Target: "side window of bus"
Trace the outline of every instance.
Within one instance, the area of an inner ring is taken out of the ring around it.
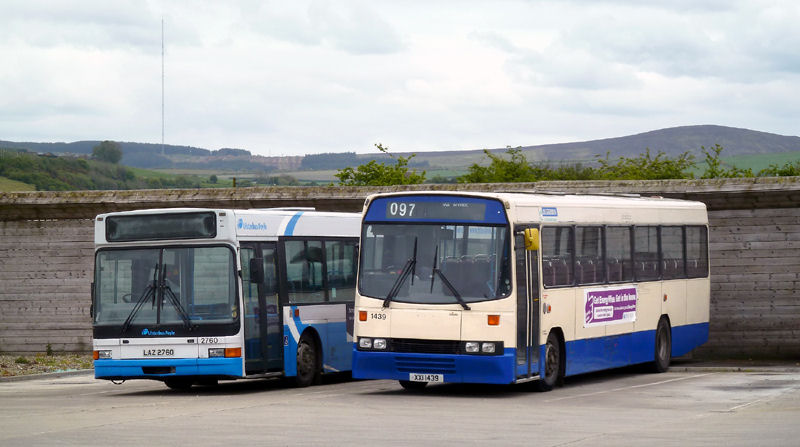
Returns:
[[[288,299],[290,303],[316,303],[325,301],[325,291],[323,287],[323,253],[321,241],[303,240],[293,240],[285,242]]]
[[[687,276],[690,278],[708,277],[708,237],[706,227],[702,226],[686,226],[686,258]]]
[[[327,284],[329,292],[330,301],[354,301],[355,293],[355,285],[357,258],[356,247],[356,241],[325,241]]]
[[[576,279],[579,284],[592,284],[605,282],[605,265],[603,261],[603,241],[602,232],[603,228],[599,226],[589,226],[585,227],[579,226],[576,229],[576,244],[575,273]]]
[[[670,279],[685,278],[683,247],[683,227],[675,226],[665,226],[661,228],[662,276],[663,279]]]
[[[574,232],[572,227],[550,227],[542,227],[542,252],[543,284],[546,286],[565,286],[574,284],[573,263]]]
[[[641,281],[660,279],[659,245],[658,240],[658,226],[637,226],[634,230],[634,247],[635,251],[634,260],[635,279]]]
[[[613,227],[611,226],[606,228],[606,262],[609,282],[628,282],[634,279],[631,243],[631,227]]]

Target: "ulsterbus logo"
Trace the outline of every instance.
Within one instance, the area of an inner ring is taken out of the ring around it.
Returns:
[[[245,230],[267,230],[267,226],[266,223],[248,223],[244,222],[242,218],[240,218],[237,223],[237,228]]]
[[[174,336],[176,332],[172,331],[150,331],[150,330],[146,328],[144,329],[143,329],[141,334],[147,336]]]

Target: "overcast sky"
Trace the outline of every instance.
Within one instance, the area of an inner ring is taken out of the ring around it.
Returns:
[[[379,141],[394,152],[493,148],[610,138],[681,125],[715,124],[789,135],[800,135],[800,4],[797,0],[757,1],[734,0],[416,1],[117,1],[72,1],[2,0],[0,18],[0,140],[47,142],[89,140],[161,143],[162,17],[165,29],[165,143],[211,148],[234,147],[265,155],[298,155],[323,152],[372,152]]]

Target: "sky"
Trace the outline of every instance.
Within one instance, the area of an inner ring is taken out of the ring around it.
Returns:
[[[498,148],[611,138],[682,125],[713,124],[795,136],[800,134],[800,2],[793,0],[592,0],[526,1],[368,0],[219,1],[73,0],[67,1],[3,0],[0,15],[0,140],[43,142],[105,140],[153,143],[162,142],[162,79],[163,83],[163,142],[212,149],[237,148],[268,156],[338,152],[377,153],[373,145],[380,142],[394,152]],[[162,21],[165,34],[162,78]]]

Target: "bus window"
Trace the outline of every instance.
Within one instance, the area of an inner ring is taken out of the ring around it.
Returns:
[[[356,245],[354,241],[325,241],[326,257],[326,261],[327,283],[330,297],[330,301],[342,301],[353,302],[355,294],[356,268],[357,262]]]
[[[288,297],[290,303],[317,303],[325,301],[325,293],[322,280],[323,271],[323,254],[321,241],[311,241],[293,240],[285,242]]]
[[[708,239],[706,227],[700,226],[688,226],[686,229],[686,251],[687,273],[688,277],[693,278],[706,277],[708,274]]]
[[[602,227],[598,226],[582,227],[580,226],[576,228],[576,249],[575,272],[576,279],[579,284],[591,284],[605,282],[605,275],[603,257],[603,246]]]
[[[542,232],[542,249],[543,281],[545,286],[560,286],[571,285],[574,283],[573,266],[573,259],[574,233],[572,227],[554,227],[543,227]]]
[[[636,280],[640,281],[649,280],[656,280],[660,278],[658,227],[654,226],[637,226],[634,230],[635,237],[634,242],[635,253],[634,264]]]
[[[683,227],[673,226],[665,226],[661,229],[662,263],[663,279],[676,279],[685,277],[684,266],[683,243]]]
[[[631,227],[616,227],[610,226],[606,228],[606,260],[609,282],[625,282],[633,280],[633,265],[631,245]]]

